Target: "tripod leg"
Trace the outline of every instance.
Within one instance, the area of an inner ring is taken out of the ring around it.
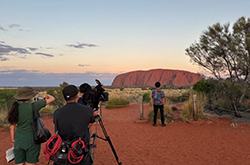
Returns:
[[[110,146],[115,157],[118,164],[118,165],[122,165],[121,161],[120,163],[119,160],[119,159],[116,152],[114,147],[111,141],[109,136],[108,135],[103,123],[100,116],[98,117],[99,119],[98,120],[104,134],[106,139],[108,142]]]
[[[97,144],[97,133],[98,123],[98,119],[96,119],[96,129],[95,133],[92,134],[91,138],[93,138],[92,145],[90,150],[90,154],[94,165],[94,156],[95,148]],[[92,131],[92,126],[91,128],[91,133]]]

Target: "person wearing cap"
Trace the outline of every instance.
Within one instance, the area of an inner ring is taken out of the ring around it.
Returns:
[[[90,139],[89,128],[95,121],[95,117],[98,113],[97,111],[93,112],[93,110],[89,107],[85,105],[82,105],[77,103],[79,96],[77,87],[74,85],[67,85],[63,90],[63,96],[66,101],[66,105],[63,106],[58,109],[54,112],[53,121],[55,125],[55,132],[61,136],[62,140],[66,140],[70,137],[80,138],[82,139],[88,144],[90,143]],[[89,155],[86,159],[83,160],[78,164],[83,165],[87,165],[92,164],[90,156]]]
[[[33,111],[31,101],[31,99],[38,93],[34,91],[33,88],[25,86],[25,87],[18,88],[17,93],[14,97],[16,100],[12,105],[8,113],[7,119],[10,124],[10,128],[11,140],[14,146],[15,164],[19,164],[22,165],[26,163],[26,165],[35,165],[38,161],[39,163],[39,157],[41,146],[40,144],[35,144],[34,141],[33,131],[32,130],[31,123],[33,119]],[[55,99],[54,97],[50,95],[45,95],[47,96],[43,96],[44,100],[36,101],[34,103],[35,106],[37,111],[44,107],[48,104],[54,101]]]
[[[160,126],[164,127],[166,126],[164,122],[164,109],[165,95],[164,91],[160,89],[161,84],[159,83],[161,82],[156,82],[155,85],[156,89],[152,91],[152,99],[154,110],[154,122],[153,126],[156,126],[157,117],[158,109],[160,109],[161,119],[161,121],[162,125]]]

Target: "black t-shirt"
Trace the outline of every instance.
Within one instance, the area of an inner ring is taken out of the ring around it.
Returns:
[[[69,137],[80,137],[86,141],[89,145],[90,139],[90,137],[88,127],[89,123],[91,123],[95,122],[95,119],[93,115],[93,111],[90,107],[76,103],[67,103],[66,105],[58,109],[54,112],[54,117],[53,121],[55,125],[55,132],[58,131],[58,134],[62,137],[60,138],[65,139]]]

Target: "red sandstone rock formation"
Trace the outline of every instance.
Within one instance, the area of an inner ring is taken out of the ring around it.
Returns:
[[[179,70],[161,69],[152,69],[154,70],[142,71],[134,71],[122,74],[116,76],[112,84],[112,86],[154,86],[155,82],[159,81],[160,82],[163,87],[163,85],[170,86],[183,86],[192,85],[201,79],[201,75],[199,74],[186,71]]]

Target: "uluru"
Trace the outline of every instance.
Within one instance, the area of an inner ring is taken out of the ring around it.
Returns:
[[[200,74],[182,70],[162,69],[153,69],[151,70],[143,70],[133,71],[121,74],[116,76],[112,83],[112,86],[154,86],[155,82],[159,81],[162,85],[163,86],[187,86],[192,85],[199,81],[202,77]]]

